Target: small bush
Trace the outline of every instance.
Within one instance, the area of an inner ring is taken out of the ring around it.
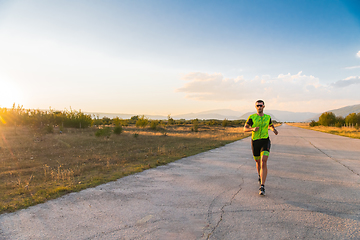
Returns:
[[[194,125],[191,129],[192,132],[198,132],[198,125]]]
[[[309,125],[311,127],[319,126],[319,123],[313,120],[312,120]]]
[[[121,125],[119,125],[115,127],[113,131],[115,135],[116,134],[118,135],[122,133],[122,129],[123,130]]]
[[[341,122],[336,122],[335,125],[335,127],[341,128],[342,126]]]
[[[95,132],[95,136],[98,137],[104,136],[106,137],[110,137],[111,133],[111,129],[108,127],[104,127],[106,128],[99,129]]]
[[[225,118],[222,122],[222,126],[225,127],[227,127],[229,123],[230,122],[226,119]]]
[[[145,128],[148,124],[149,122],[147,118],[143,115],[136,121],[136,127],[140,127]]]
[[[170,125],[174,125],[175,123],[174,119],[169,116],[171,115],[168,115],[168,120],[167,124]]]
[[[194,119],[196,120],[192,120],[193,127],[192,127],[191,131],[198,132],[198,129],[199,123],[198,119]]]
[[[151,121],[150,126],[151,129],[153,130],[157,130],[158,122],[159,121]]]
[[[117,126],[121,125],[122,126],[128,126],[129,124],[128,125],[128,120],[121,119],[118,117],[117,117],[112,120],[114,125]]]

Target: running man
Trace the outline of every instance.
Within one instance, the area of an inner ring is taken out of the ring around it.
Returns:
[[[257,113],[249,116],[245,124],[244,129],[245,132],[252,132],[252,148],[254,159],[256,163],[256,166],[259,177],[258,181],[260,185],[259,192],[260,195],[265,195],[265,183],[267,175],[267,162],[269,155],[271,145],[268,132],[268,128],[270,127],[276,136],[278,132],[272,123],[271,118],[269,115],[263,113],[265,105],[263,100],[258,100],[255,104],[256,109]]]

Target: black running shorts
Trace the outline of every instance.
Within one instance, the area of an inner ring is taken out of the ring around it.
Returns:
[[[265,139],[252,140],[252,145],[251,143],[254,158],[256,159],[260,158],[261,154],[268,156],[270,151],[271,143],[269,138]]]

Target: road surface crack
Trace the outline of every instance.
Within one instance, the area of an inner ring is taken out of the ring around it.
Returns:
[[[209,239],[214,232],[215,232],[217,228],[220,224],[223,219],[223,215],[225,212],[225,207],[231,206],[232,203],[234,199],[239,193],[242,189],[242,187],[241,187],[244,182],[244,180],[245,179],[241,178],[242,179],[242,183],[238,186],[238,190],[234,193],[229,202],[228,202],[223,206],[222,206],[220,210],[221,214],[219,219],[216,225],[215,226],[208,235],[207,238],[207,240],[209,240]],[[224,193],[223,191],[222,195]],[[210,213],[207,214],[210,215]]]
[[[322,153],[329,158],[338,163],[352,172],[352,173],[358,175],[356,176],[360,176],[359,174],[354,171],[354,170],[342,163],[338,160],[329,155],[322,150],[316,146],[311,142],[309,141],[310,144],[316,149]]]

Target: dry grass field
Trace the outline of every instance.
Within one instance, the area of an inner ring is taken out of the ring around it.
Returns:
[[[355,128],[345,127],[340,128],[336,127],[331,127],[319,126],[311,127],[310,128],[309,123],[286,123],[289,125],[317,131],[334,134],[342,136],[360,139],[360,130]]]
[[[56,127],[53,133],[45,133],[44,129],[34,129],[26,127],[0,127],[0,213],[10,212],[52,199],[73,191],[77,191],[121,178],[121,177],[171,162],[184,157],[189,156],[221,146],[250,135],[244,133],[241,127],[199,126],[199,132],[192,132],[190,126],[166,126],[166,132],[153,131],[148,128],[140,129],[133,126],[123,127],[123,132],[119,135],[113,134],[109,137],[95,137],[96,128],[78,129],[67,128],[61,133]]]

